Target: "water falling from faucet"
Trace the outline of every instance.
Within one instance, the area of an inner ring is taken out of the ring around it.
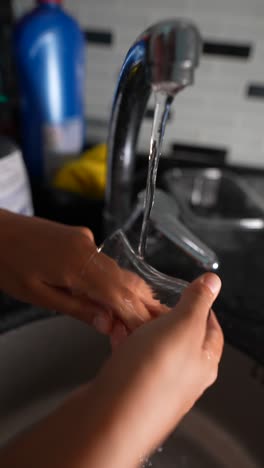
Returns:
[[[146,192],[144,204],[144,212],[140,238],[138,249],[138,253],[140,257],[144,258],[145,254],[149,227],[149,222],[151,210],[154,202],[156,183],[158,166],[161,153],[164,134],[166,124],[173,99],[173,95],[158,90],[155,94],[156,103],[150,143],[149,163],[146,187]]]

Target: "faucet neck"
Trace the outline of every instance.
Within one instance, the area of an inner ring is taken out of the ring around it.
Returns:
[[[108,231],[122,226],[131,214],[136,147],[139,131],[151,90],[163,92],[173,96],[179,91],[193,82],[194,70],[198,64],[201,47],[200,35],[195,26],[185,20],[168,20],[154,25],[142,34],[128,52],[121,70],[115,95],[110,123],[108,147],[108,167],[105,212],[106,227]]]
[[[122,226],[130,214],[132,201],[135,163],[136,148],[139,132],[147,104],[151,91],[151,86],[146,73],[146,70],[142,63],[135,61],[128,55],[120,74],[117,89],[115,95],[112,113],[110,121],[108,145],[108,170],[107,179],[105,217],[108,225],[108,231]]]

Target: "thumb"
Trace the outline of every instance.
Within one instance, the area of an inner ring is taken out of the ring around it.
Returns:
[[[205,337],[203,345],[203,349],[208,359],[214,358],[218,364],[220,361],[223,349],[224,341],[223,333],[219,323],[212,310],[208,319]]]
[[[198,331],[197,328],[200,328],[201,332],[204,333],[205,327],[208,317],[209,312],[221,288],[221,280],[216,274],[210,273],[206,273],[191,283],[184,291],[176,308],[177,310],[177,315],[182,314],[185,319],[196,322],[195,330]]]

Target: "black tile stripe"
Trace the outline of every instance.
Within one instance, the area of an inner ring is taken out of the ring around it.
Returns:
[[[264,84],[251,83],[247,86],[247,90],[246,92],[248,97],[253,97],[260,98],[264,99]]]
[[[248,43],[240,43],[222,42],[205,40],[203,44],[203,53],[207,55],[213,55],[230,57],[248,59],[252,52],[252,44]]]
[[[5,0],[5,2],[1,2],[0,7],[0,18],[2,22],[3,20],[3,25],[6,21],[11,22],[9,21],[13,20],[14,14],[13,16],[12,1],[10,0]]]
[[[224,164],[227,156],[228,156],[228,148],[224,147],[201,146],[193,144],[188,144],[177,142],[172,143],[172,152],[178,157],[187,161],[192,160],[199,162],[218,163]]]
[[[148,108],[145,113],[144,118],[149,120],[153,120],[154,116],[155,109],[153,108]],[[169,121],[172,117],[171,111],[169,111],[168,119]]]
[[[203,53],[207,55],[228,56],[226,57],[242,58],[246,59],[250,57],[252,50],[252,44],[248,43],[240,43],[222,42],[211,40],[205,40],[203,43]],[[85,29],[84,31],[85,39],[90,43],[98,44],[109,45],[113,44],[114,39],[114,35],[112,31],[108,30],[94,29]]]
[[[112,31],[103,30],[99,30],[85,29],[84,31],[85,39],[88,43],[99,44],[107,45],[111,45],[113,42],[114,35],[113,35]]]

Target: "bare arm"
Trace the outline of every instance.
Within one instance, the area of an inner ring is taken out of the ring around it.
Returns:
[[[12,442],[0,453],[0,466],[7,468],[27,468],[32,466],[42,468],[134,468],[138,466],[141,458],[151,453],[175,427],[209,385],[215,381],[223,346],[223,336],[219,325],[213,312],[209,312],[220,287],[220,282],[215,275],[208,274],[194,282],[184,293],[174,311],[145,324],[134,332],[113,354],[93,382],[76,393],[56,411],[29,431]],[[216,284],[212,292],[212,280]]]

